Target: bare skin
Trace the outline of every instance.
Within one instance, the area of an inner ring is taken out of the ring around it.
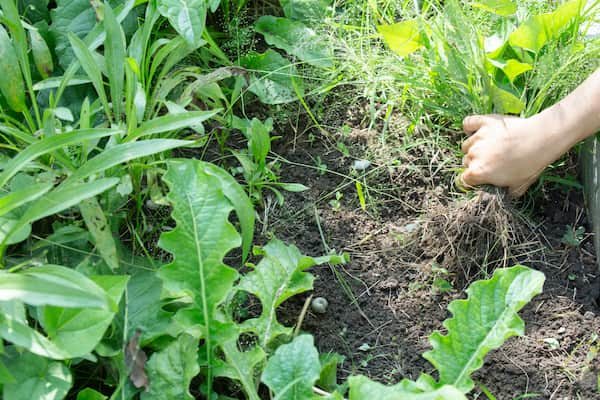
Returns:
[[[510,195],[517,197],[523,195],[546,167],[580,141],[600,130],[600,67],[591,76],[569,95],[554,105],[529,118],[520,118],[501,115],[477,115],[466,117],[463,122],[464,131],[469,136],[462,145],[464,154],[463,163],[466,169],[461,176],[463,184],[470,187],[485,184],[508,188]]]

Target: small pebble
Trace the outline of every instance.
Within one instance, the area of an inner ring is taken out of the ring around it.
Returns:
[[[566,332],[566,328],[564,327],[560,327],[557,331],[558,334],[562,334]]]
[[[584,319],[589,320],[590,320],[594,319],[595,315],[592,311],[586,311],[584,314]]]
[[[311,302],[311,309],[316,313],[320,314],[324,314],[327,310],[328,305],[328,301],[323,297],[315,297]]]
[[[371,164],[372,163],[368,160],[362,159],[358,160],[356,160],[354,161],[352,166],[355,170],[362,171],[368,169]]]

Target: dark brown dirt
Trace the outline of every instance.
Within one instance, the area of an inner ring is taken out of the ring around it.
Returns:
[[[451,299],[464,298],[463,289],[470,279],[489,272],[503,262],[522,263],[542,271],[546,276],[545,290],[520,312],[526,324],[526,336],[508,340],[502,348],[488,355],[484,366],[475,376],[476,381],[501,400],[534,394],[533,399],[600,399],[598,381],[600,374],[600,339],[599,277],[591,240],[587,234],[578,246],[569,246],[561,240],[568,226],[589,228],[586,222],[581,192],[547,185],[509,212],[512,219],[516,210],[528,206],[534,224],[509,223],[523,231],[503,246],[509,248],[510,257],[499,260],[479,260],[480,270],[466,274],[449,248],[442,229],[432,233],[426,246],[413,240],[425,220],[436,225],[431,216],[446,208],[445,219],[455,220],[456,203],[466,198],[452,191],[457,158],[427,134],[418,132],[406,142],[398,126],[391,126],[387,136],[397,135],[396,143],[380,144],[378,133],[354,128],[345,134],[308,140],[304,135],[277,149],[284,159],[281,181],[301,183],[311,187],[309,191],[286,195],[285,206],[269,210],[263,233],[273,233],[311,255],[319,255],[331,249],[350,253],[351,261],[342,267],[321,266],[313,269],[316,278],[314,295],[326,297],[330,304],[324,315],[307,314],[301,328],[315,335],[317,344],[322,352],[335,351],[345,356],[340,377],[360,373],[385,383],[393,383],[405,377],[416,379],[421,372],[433,373],[433,367],[420,355],[429,349],[427,337],[433,330],[442,329],[442,321],[450,316],[446,308]],[[352,171],[352,158],[343,156],[334,144],[339,140],[344,142],[355,157],[368,158],[374,163],[364,171]],[[286,303],[279,317],[284,321],[295,324],[305,298],[295,298]],[[366,211],[360,207],[354,180],[362,183],[366,198]],[[452,291],[443,291],[440,278],[455,285]],[[317,159],[328,167],[326,172],[315,167]],[[472,394],[473,398],[486,398],[477,388]],[[470,261],[473,269],[480,258],[479,254]],[[437,236],[441,253],[435,254]],[[550,339],[555,339],[559,346],[553,349]],[[336,205],[336,192],[343,194]],[[353,292],[344,291],[342,282]],[[439,221],[437,227],[448,228]],[[451,237],[450,242],[463,239]]]

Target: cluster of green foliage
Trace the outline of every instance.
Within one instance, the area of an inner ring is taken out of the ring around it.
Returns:
[[[233,21],[246,3],[190,0],[111,1],[59,0],[51,10],[48,0],[24,1],[0,0],[0,73],[9,79],[0,80],[0,345],[0,383],[4,399],[159,399],[218,398],[235,392],[249,399],[259,399],[266,385],[274,399],[304,399],[316,397],[313,386],[329,391],[330,398],[362,398],[461,399],[474,387],[469,375],[482,365],[484,355],[509,337],[524,332],[517,311],[542,289],[543,276],[522,266],[497,271],[491,279],[471,285],[468,299],[451,303],[452,318],[446,321],[447,334],[434,333],[430,338],[433,350],[424,355],[439,371],[439,380],[424,374],[416,383],[407,380],[388,388],[361,377],[353,377],[339,387],[334,376],[339,357],[319,356],[310,337],[277,321],[277,308],[290,297],[311,290],[314,277],[305,270],[316,264],[346,262],[342,254],[313,258],[276,239],[253,251],[254,264],[248,263],[254,235],[255,205],[261,200],[263,189],[272,190],[282,202],[281,190],[305,190],[304,185],[279,183],[275,165],[269,158],[273,122],[235,116],[247,100],[275,104],[304,99],[305,84],[298,71],[300,62],[322,70],[333,67],[332,54],[309,26],[329,6],[324,2],[281,1],[285,17],[261,16],[253,28],[272,47],[263,52],[245,51],[232,63],[205,22],[215,12]],[[185,147],[202,153],[213,136],[219,142],[232,129],[243,133],[248,147],[231,151],[240,166],[229,171],[206,161],[172,158],[171,150]],[[160,227],[158,245],[167,261],[156,259],[147,251],[136,223],[148,221],[149,208],[163,205],[169,222]],[[251,294],[261,303],[261,311],[250,318],[239,316],[239,304]],[[146,253],[144,258],[120,241],[124,234]],[[239,171],[244,187],[229,173]],[[101,371],[98,382],[93,382],[92,371]]]
[[[464,116],[475,113],[503,113],[531,116],[562,98],[594,70],[600,49],[600,38],[587,36],[587,31],[597,18],[600,3],[577,0],[562,2],[517,2],[510,0],[485,0],[479,1],[452,0],[440,2],[434,1],[414,2],[401,2],[393,8],[377,3],[378,7],[363,7],[370,13],[369,22],[377,27],[377,35],[396,56],[391,62],[388,54],[373,51],[366,56],[373,59],[382,72],[378,79],[371,77],[368,84],[379,102],[389,103],[402,112],[417,119],[426,117],[438,125],[458,125]],[[344,71],[351,77],[365,75],[363,70],[375,68],[369,64],[358,71]],[[345,45],[346,51],[358,52],[351,41]],[[378,47],[371,41],[363,46]],[[362,24],[363,34],[370,27]],[[349,25],[357,17],[349,17]]]

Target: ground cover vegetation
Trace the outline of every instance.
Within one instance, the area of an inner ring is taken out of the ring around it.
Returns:
[[[0,80],[0,266],[0,383],[4,399],[190,399],[194,398],[299,399],[463,399],[477,387],[472,376],[482,366],[486,355],[512,337],[526,333],[518,312],[543,289],[544,274],[524,266],[490,269],[467,282],[466,297],[449,302],[450,317],[429,336],[429,350],[422,355],[434,368],[387,386],[355,372],[337,377],[342,355],[318,351],[312,336],[302,328],[309,309],[315,278],[308,268],[327,264],[332,271],[350,261],[348,254],[325,247],[321,256],[306,256],[292,243],[282,242],[268,224],[271,209],[284,209],[289,196],[308,193],[310,182],[283,179],[282,168],[291,162],[275,154],[272,145],[290,140],[282,129],[294,119],[302,119],[312,144],[318,135],[336,141],[326,123],[328,109],[339,95],[364,100],[370,124],[383,124],[382,145],[394,114],[407,116],[406,144],[424,125],[434,133],[455,127],[466,113],[491,111],[532,115],[572,88],[596,62],[599,43],[586,35],[598,7],[574,0],[559,5],[502,1],[462,2],[375,2],[339,4],[322,1],[283,0],[276,4],[241,1],[155,0],[103,1],[91,0],[0,0],[0,70],[7,79]],[[361,210],[366,212],[379,191],[359,174],[370,166],[358,159],[350,181]],[[293,322],[278,315],[292,299],[305,299]],[[454,290],[442,267],[433,285],[441,292]],[[326,200],[333,209],[341,209],[345,195],[337,188]],[[336,150],[349,156],[348,147],[339,139]],[[330,172],[322,160],[313,168],[324,174]],[[341,285],[347,285],[342,275],[335,275]]]

